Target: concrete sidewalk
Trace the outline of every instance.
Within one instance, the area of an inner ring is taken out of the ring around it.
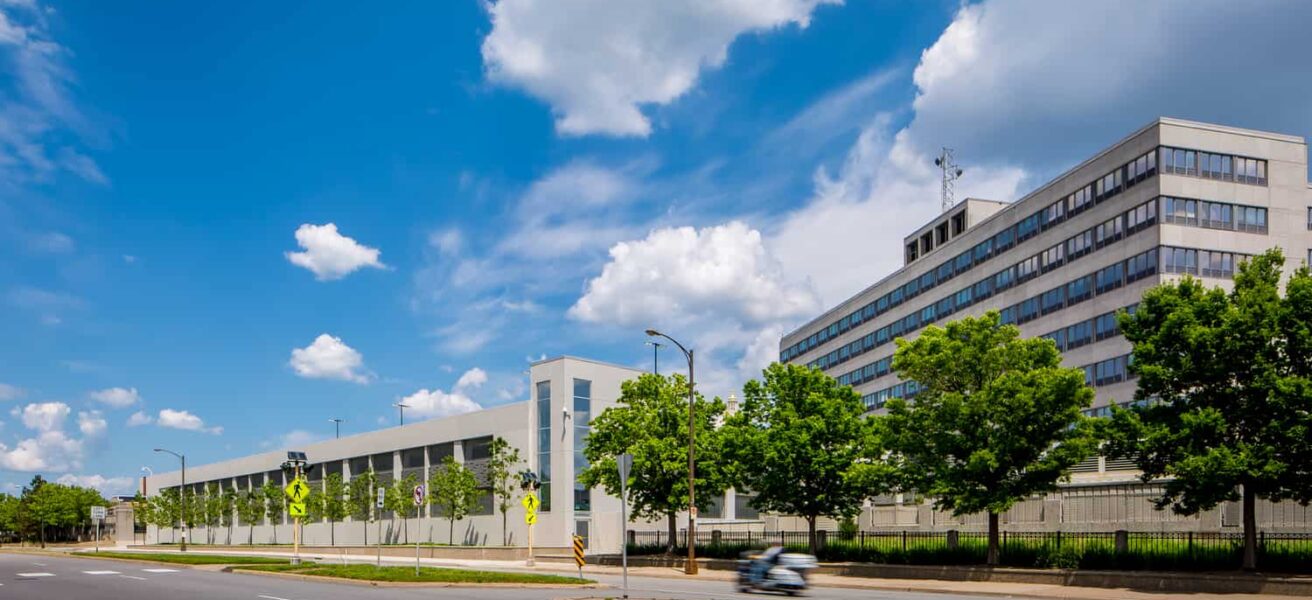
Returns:
[[[884,579],[818,574],[811,577],[814,586],[821,587],[907,592],[968,594],[996,596],[1080,600],[1252,600],[1290,597],[1267,594],[1242,594],[1171,593],[1112,588],[1102,588],[1041,584],[933,580],[925,579]],[[464,568],[499,571],[542,572],[573,574],[579,572],[572,564],[538,561],[536,567],[528,567],[521,561],[422,559],[418,560],[422,566]],[[731,581],[736,575],[729,571],[704,569],[696,576],[685,575],[681,569],[666,567],[629,567],[629,576],[692,581]],[[378,559],[376,555],[307,553],[300,558],[318,562],[375,563]],[[199,548],[191,552],[217,555],[287,557],[286,552],[234,551],[210,551]],[[621,567],[589,565],[583,568],[584,576],[620,576]],[[414,565],[416,559],[384,556],[380,560],[385,565]],[[106,550],[139,553],[177,552],[177,550],[140,550],[117,546]]]

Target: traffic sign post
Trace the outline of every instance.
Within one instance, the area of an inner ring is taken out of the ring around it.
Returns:
[[[525,522],[528,527],[527,543],[528,547],[526,566],[536,566],[533,552],[533,540],[534,526],[537,520],[536,511],[540,504],[539,500],[535,492],[540,488],[540,481],[537,475],[530,470],[520,471],[521,487],[525,494],[521,502],[525,509]]]
[[[414,487],[413,492],[413,500],[416,507],[416,514],[421,516],[420,508],[423,504],[426,494],[425,485],[421,484]],[[416,558],[415,573],[418,577],[420,570],[420,545],[418,531],[417,531],[415,547],[416,552],[415,556]]]
[[[376,491],[376,509],[380,511],[377,519],[377,541],[376,539],[377,549],[376,566],[381,568],[381,511],[385,505],[385,497],[386,489],[380,486]]]
[[[623,598],[628,599],[627,570],[627,545],[628,541],[627,528],[627,496],[626,492],[627,480],[631,472],[633,456],[627,452],[616,457],[617,466],[620,480],[621,518],[621,527],[622,535],[621,539],[622,559]]]
[[[291,564],[296,565],[300,564],[299,548],[302,534],[302,518],[307,515],[305,501],[310,494],[310,488],[304,478],[305,471],[308,461],[304,452],[294,451],[287,451],[288,460],[282,464],[284,472],[291,471],[291,481],[285,486],[284,491],[290,501],[287,506],[289,516],[293,517],[293,542],[294,548]]]
[[[573,552],[575,561],[579,571],[579,578],[582,579],[582,567],[586,564],[583,537],[574,534],[573,539]]]
[[[96,525],[95,552],[98,553],[101,528],[101,524],[106,517],[106,508],[103,506],[92,506],[90,512],[91,518],[95,521]]]

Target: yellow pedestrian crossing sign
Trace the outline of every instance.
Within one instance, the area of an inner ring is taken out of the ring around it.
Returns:
[[[535,494],[530,493],[524,496],[521,503],[527,512],[535,512],[539,506],[539,500]]]
[[[525,516],[525,523],[528,525],[534,525],[537,520],[537,513],[533,512],[528,512]]]
[[[303,503],[310,493],[310,488],[302,478],[295,479],[285,487],[286,494],[290,499],[292,503]]]
[[[307,511],[306,504],[299,502],[293,502],[288,505],[288,512],[291,517],[303,517],[307,516]]]

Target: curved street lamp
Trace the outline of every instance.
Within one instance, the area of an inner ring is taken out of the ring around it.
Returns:
[[[168,453],[180,459],[181,463],[181,477],[179,489],[180,509],[180,521],[182,532],[182,537],[180,547],[180,551],[185,552],[188,532],[186,519],[187,518],[185,488],[186,484],[185,477],[185,455],[162,448],[155,448],[153,452],[162,453]]]
[[[695,474],[695,428],[694,409],[695,401],[694,358],[694,351],[686,348],[679,342],[673,338],[654,329],[648,329],[644,332],[650,337],[661,337],[673,343],[684,355],[687,361],[689,373],[688,391],[689,397],[689,427],[688,472],[689,500],[688,509],[689,518],[688,525],[688,537],[687,542],[688,552],[685,570],[686,574],[694,575],[698,573],[698,568],[695,559],[695,532],[696,510],[694,490]]]

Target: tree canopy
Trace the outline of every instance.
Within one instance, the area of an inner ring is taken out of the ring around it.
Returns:
[[[764,370],[762,381],[750,380],[744,388],[744,401],[740,412],[728,418],[722,432],[727,463],[731,468],[730,478],[737,489],[755,494],[752,505],[761,510],[801,516],[807,520],[810,545],[813,553],[816,548],[816,519],[822,515],[842,519],[856,514],[869,491],[854,471],[866,453],[870,426],[859,394],[818,370],[796,365],[774,363]]]
[[[509,545],[507,521],[507,513],[513,506],[515,497],[519,494],[517,471],[522,462],[518,448],[513,447],[504,438],[497,436],[489,443],[489,457],[487,463],[487,475],[496,508],[502,514],[503,545]]]
[[[455,522],[468,516],[477,508],[482,494],[478,487],[479,483],[473,471],[458,462],[451,456],[446,456],[439,467],[434,468],[429,480],[429,500],[441,516],[449,520],[449,544],[453,544],[454,528]]]
[[[1276,248],[1240,264],[1231,291],[1205,287],[1201,281],[1188,276],[1148,291],[1133,314],[1121,314],[1120,326],[1135,351],[1130,371],[1139,376],[1135,407],[1115,410],[1109,429],[1109,452],[1134,458],[1145,480],[1163,478],[1158,507],[1192,515],[1227,501],[1242,500],[1245,541],[1243,567],[1256,568],[1255,499],[1312,501],[1312,449],[1309,445],[1312,422],[1312,278],[1305,266],[1289,277],[1284,298],[1279,289],[1284,257]]]
[[[1061,357],[1052,341],[1041,338],[1020,339],[1018,327],[1001,324],[996,310],[985,314],[926,328],[913,342],[898,338],[892,367],[902,379],[918,382],[919,390],[912,403],[900,398],[888,402],[888,414],[881,426],[902,486],[934,498],[938,505],[958,515],[982,512],[989,514],[989,565],[998,563],[998,515],[1019,501],[1037,493],[1054,490],[1060,479],[1068,476],[1070,468],[1094,450],[1092,428],[1080,411],[1090,406],[1094,393],[1086,384],[1082,370],[1060,367]]]
[[[671,538],[671,548],[676,530],[676,514],[688,508],[688,477],[689,415],[687,379],[679,374],[667,376],[644,374],[622,383],[618,405],[608,408],[591,421],[591,429],[584,446],[584,453],[589,466],[578,475],[578,480],[590,488],[601,485],[609,495],[618,496],[621,488],[615,458],[626,451],[634,456],[627,488],[634,520],[666,517]],[[716,426],[724,412],[724,404],[718,398],[708,401],[697,393],[694,411],[696,427],[695,460],[695,497],[698,508],[705,510],[728,488],[726,465],[722,457],[721,438]]]

